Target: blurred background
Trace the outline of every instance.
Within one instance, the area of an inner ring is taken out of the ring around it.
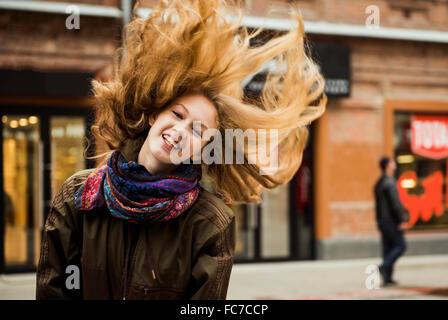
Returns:
[[[300,9],[312,54],[326,79],[325,91],[329,98],[326,114],[310,126],[310,136],[301,167],[289,184],[263,193],[263,204],[234,206],[238,230],[234,272],[246,266],[268,266],[269,270],[285,263],[299,263],[364,260],[376,263],[381,254],[379,233],[375,221],[373,187],[380,174],[378,163],[381,156],[388,155],[396,160],[400,198],[411,216],[410,229],[405,232],[408,245],[406,253],[418,267],[419,256],[427,260],[437,256],[444,269],[448,271],[448,261],[442,257],[448,253],[448,57],[448,0],[245,0],[240,3],[245,13],[243,23],[250,28],[264,27],[264,32],[253,42],[266,41],[289,29],[288,8],[292,5]],[[94,162],[85,160],[82,154],[94,119],[89,82],[94,78],[106,81],[112,77],[112,54],[122,43],[121,34],[123,26],[129,21],[135,0],[21,1],[0,1],[0,189],[4,196],[0,198],[0,273],[16,275],[33,273],[38,262],[41,232],[52,199],[65,180],[77,171],[94,166]],[[260,95],[267,69],[246,79],[245,94]],[[156,1],[142,0],[138,16],[147,17]],[[93,143],[86,155],[91,155],[102,147]],[[238,291],[231,284],[230,293]],[[72,14],[80,13],[78,21]]]

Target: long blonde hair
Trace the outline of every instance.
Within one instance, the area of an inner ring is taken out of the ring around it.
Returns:
[[[298,25],[285,34],[272,39],[261,46],[251,47],[249,42],[260,33],[261,29],[251,33],[242,24],[242,12],[220,0],[174,0],[160,2],[147,19],[135,18],[125,27],[123,47],[117,50],[115,57],[114,76],[112,80],[104,83],[93,80],[94,103],[96,110],[96,121],[91,130],[96,138],[106,143],[111,150],[118,149],[126,139],[133,139],[148,133],[149,117],[162,111],[175,99],[188,93],[200,91],[214,104],[218,111],[219,123],[218,129],[224,137],[224,129],[255,129],[278,130],[278,171],[271,175],[260,174],[261,163],[248,163],[248,149],[233,151],[235,159],[237,152],[244,152],[244,164],[201,164],[203,170],[214,185],[215,191],[229,204],[260,202],[262,191],[267,188],[271,189],[290,181],[300,166],[308,134],[307,125],[324,113],[327,99],[323,91],[324,81],[316,65],[311,59],[304,41],[304,26],[299,14],[291,11]],[[260,98],[256,100],[249,100],[244,95],[242,82],[250,75],[255,73],[273,58],[279,67],[279,72],[269,73]],[[229,146],[223,143],[223,149]]]

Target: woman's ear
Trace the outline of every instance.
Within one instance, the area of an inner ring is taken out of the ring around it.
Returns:
[[[154,123],[156,118],[154,114],[151,114],[149,117],[149,125],[152,127]]]

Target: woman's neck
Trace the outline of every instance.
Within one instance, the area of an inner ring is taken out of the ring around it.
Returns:
[[[177,166],[173,164],[162,163],[151,154],[148,149],[148,140],[146,140],[142,146],[138,154],[137,163],[144,166],[150,174],[155,175],[168,174],[175,170]]]

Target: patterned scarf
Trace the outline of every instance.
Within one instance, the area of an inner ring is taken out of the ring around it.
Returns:
[[[122,219],[135,223],[146,222],[156,222],[165,221],[175,218],[192,206],[203,190],[199,183],[200,177],[192,167],[182,163],[170,174],[156,175],[149,173],[145,167],[133,161],[127,161],[119,151],[115,151],[110,157],[107,163],[99,169],[91,173],[81,187],[75,192],[74,205],[77,210],[96,211],[105,204],[113,216]]]

